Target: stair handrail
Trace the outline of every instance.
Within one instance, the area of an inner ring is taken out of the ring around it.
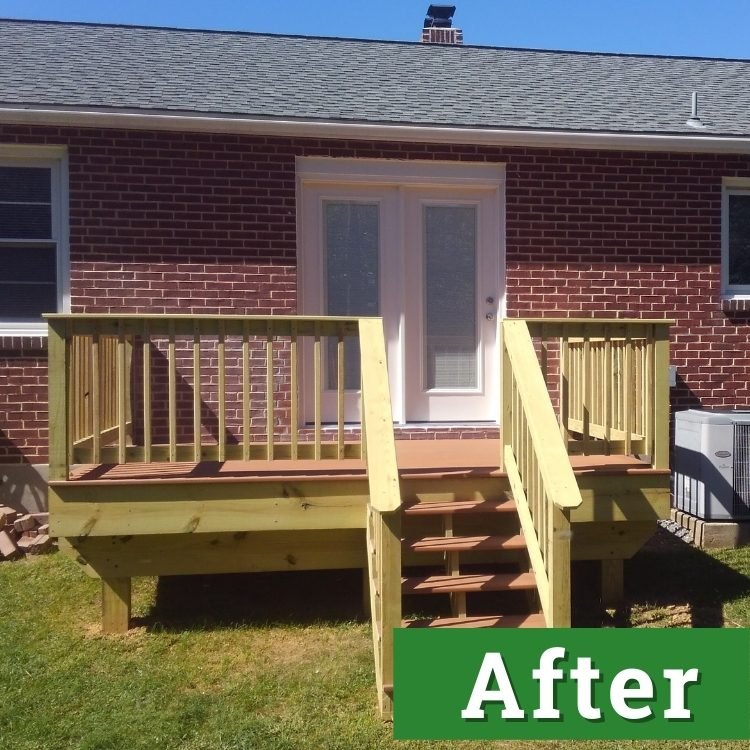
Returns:
[[[570,627],[570,512],[583,502],[559,428],[527,324],[524,320],[504,320],[502,349],[503,365],[503,415],[502,424],[503,462],[517,507],[532,566],[536,577],[543,612],[548,627]]]
[[[390,393],[382,318],[364,318],[359,320],[362,388],[362,439],[370,486],[370,502],[373,508],[382,514],[400,509],[401,501]]]
[[[377,689],[380,712],[384,719],[392,716],[393,657],[393,630],[401,625],[401,557],[400,510],[402,502],[397,463],[383,325],[381,319],[359,319],[362,390],[362,446],[367,468],[369,491],[366,536],[371,619]]]

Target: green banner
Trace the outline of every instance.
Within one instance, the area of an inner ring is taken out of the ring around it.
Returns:
[[[738,629],[400,629],[395,632],[394,737],[402,739],[750,739],[750,630]]]

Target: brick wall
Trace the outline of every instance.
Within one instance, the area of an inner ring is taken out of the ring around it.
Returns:
[[[750,157],[448,146],[83,129],[0,126],[0,143],[59,143],[68,146],[70,169],[71,282],[73,311],[292,313],[296,311],[296,218],[294,162],[296,155],[501,162],[507,165],[507,306],[510,315],[600,315],[622,313],[643,317],[674,317],[673,356],[680,378],[672,397],[675,407],[749,404],[749,313],[722,309],[719,286],[721,177],[750,175]],[[0,357],[0,462],[46,459],[45,353],[42,346],[5,340]]]
[[[46,340],[38,337],[10,338],[0,336],[0,464],[31,462],[46,460],[47,422],[47,399]]]

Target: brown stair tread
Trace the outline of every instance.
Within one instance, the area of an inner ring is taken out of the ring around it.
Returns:
[[[404,505],[404,511],[405,515],[445,515],[454,514],[479,513],[516,512],[515,502],[509,498],[503,498],[499,500],[477,500],[442,502],[421,502]]]
[[[463,618],[446,617],[429,619],[421,619],[403,622],[401,627],[408,628],[498,628],[502,627],[511,628],[543,628],[547,626],[543,614],[523,614],[521,615],[496,615],[470,616]]]
[[[531,573],[501,573],[499,574],[464,574],[453,576],[439,575],[402,578],[402,591],[404,595],[462,592],[497,591],[532,589],[536,588],[535,576]]]
[[[500,550],[504,549],[511,550],[526,548],[526,543],[522,534],[510,536],[491,536],[487,535],[473,536],[459,536],[447,537],[443,536],[427,537],[411,541],[406,541],[405,546],[412,551],[425,553],[432,552],[460,552],[467,551]]]

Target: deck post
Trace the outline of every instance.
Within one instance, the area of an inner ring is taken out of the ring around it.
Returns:
[[[102,578],[102,631],[106,634],[120,634],[128,632],[131,609],[131,578]]]
[[[401,512],[379,514],[380,530],[379,567],[380,617],[382,691],[379,696],[379,705],[382,719],[391,720],[393,711],[394,643],[394,629],[401,626]]]
[[[48,347],[48,372],[50,373],[48,391],[49,429],[49,476],[51,480],[64,480],[68,478],[71,445],[70,434],[70,406],[69,401],[70,379],[70,370],[69,366],[70,350],[67,321],[61,320],[49,320]]]
[[[620,610],[624,603],[624,560],[620,559],[602,559],[601,564],[602,601],[604,609],[609,609]]]
[[[571,628],[571,536],[569,512],[555,506],[550,509],[548,522],[549,526],[548,568],[549,574],[550,617],[548,623],[548,627],[562,628]]]
[[[654,362],[654,427],[652,465],[655,469],[669,469],[669,444],[670,410],[669,367],[669,325],[655,325]]]

